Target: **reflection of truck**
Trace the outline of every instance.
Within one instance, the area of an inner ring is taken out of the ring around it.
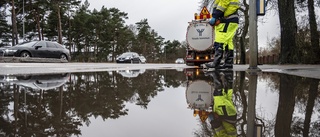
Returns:
[[[186,69],[185,72],[185,73],[187,76],[186,98],[189,109],[190,108],[195,110],[210,111],[211,111],[213,102],[213,94],[214,88],[211,84],[211,77],[209,76],[204,76],[203,72],[198,70],[199,69],[189,69],[191,70]]]
[[[187,77],[186,97],[186,101],[188,105],[188,109],[189,108],[195,111],[193,111],[193,116],[197,116],[198,115],[202,122],[206,122],[205,121],[208,117],[212,111],[213,101],[213,96],[214,88],[211,84],[211,77],[209,76],[205,76],[201,70],[197,69],[185,69],[185,73]]]
[[[207,18],[210,18],[210,15],[207,9],[204,7],[201,12],[199,16],[195,15],[195,20],[189,23],[187,30],[186,38],[187,42],[186,63],[186,65],[191,66],[199,66],[202,64],[213,61],[214,57],[212,47],[213,47],[214,37],[214,32],[213,28],[208,22]]]

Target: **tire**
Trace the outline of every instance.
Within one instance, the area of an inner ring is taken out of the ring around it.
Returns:
[[[30,75],[20,75],[22,76],[17,76],[17,79],[20,80],[27,80],[31,79],[32,76]]]
[[[20,57],[26,58],[31,57],[31,54],[30,53],[26,51],[22,51],[20,54]]]
[[[134,63],[139,64],[140,60],[134,59],[132,59],[132,64],[136,64]]]
[[[60,57],[61,60],[65,60],[68,61],[68,59],[66,55],[65,54],[61,54]]]

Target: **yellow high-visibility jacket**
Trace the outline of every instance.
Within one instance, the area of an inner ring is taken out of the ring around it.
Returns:
[[[212,15],[213,17],[218,19],[219,18],[225,17],[225,18],[231,15],[236,13],[239,7],[239,0],[215,0],[213,6],[214,11],[213,11]]]

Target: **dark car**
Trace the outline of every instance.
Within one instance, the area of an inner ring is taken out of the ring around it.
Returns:
[[[31,42],[27,42],[19,44],[15,46],[10,47],[3,49],[2,48],[3,56],[26,57],[30,57],[45,58],[54,58],[61,59],[69,61],[71,58],[69,50],[67,49],[62,45],[56,42],[48,41],[29,41]]]
[[[134,52],[126,52],[122,54],[116,58],[116,62],[119,63],[140,63],[140,58],[138,57],[140,57],[138,53]]]

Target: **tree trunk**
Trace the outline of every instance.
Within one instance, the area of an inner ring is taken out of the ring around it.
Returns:
[[[60,1],[57,1],[57,7],[58,21],[58,43],[62,44],[62,33],[61,20],[60,9],[59,5]]]
[[[281,34],[281,43],[280,60],[280,64],[296,63],[295,62],[297,57],[295,57],[296,39],[297,29],[297,25],[295,13],[294,1],[290,0],[278,0],[279,18],[280,22]]]
[[[40,22],[39,15],[38,11],[35,11],[35,15],[37,27],[39,40],[42,40],[41,33]]]
[[[246,64],[246,50],[245,46],[247,41],[246,42],[246,37],[248,33],[249,27],[249,6],[246,1],[247,0],[243,0],[244,6],[245,4],[245,9],[242,10],[242,11],[244,15],[244,25],[242,34],[240,38],[240,64]]]
[[[12,0],[12,14],[11,18],[12,22],[12,46],[16,46],[14,45],[18,44],[18,37],[17,32],[18,34],[17,29],[16,18],[15,9],[15,5],[14,0]]]
[[[309,20],[310,26],[311,38],[312,52],[314,52],[313,56],[314,55],[317,55],[320,51],[319,38],[319,34],[317,30],[317,24],[315,15],[314,6],[314,0],[308,0],[308,8]],[[313,63],[320,63],[320,58],[318,57],[312,59],[316,59],[311,62]]]

